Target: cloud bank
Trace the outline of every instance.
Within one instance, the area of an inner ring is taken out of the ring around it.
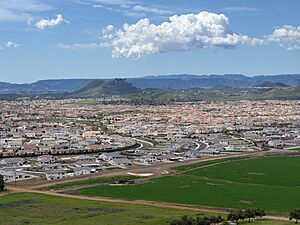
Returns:
[[[0,21],[18,21],[23,22],[21,21],[26,21],[31,18],[31,13],[35,12],[39,12],[51,10],[54,8],[50,6],[37,0],[1,0],[0,3]]]
[[[59,14],[55,17],[57,18],[51,19],[43,19],[37,22],[35,25],[38,29],[43,29],[52,28],[57,26],[61,24],[69,24],[69,22],[63,18],[64,17],[60,14]]]
[[[228,49],[237,47],[241,45],[258,45],[274,43],[288,50],[300,50],[300,26],[296,27],[287,25],[280,27],[276,27],[271,35],[266,35],[260,38],[250,37],[247,35],[234,32],[230,29],[230,22],[228,17],[223,14],[219,14],[208,12],[201,12],[197,14],[187,14],[170,16],[168,21],[157,24],[151,23],[148,18],[141,19],[137,22],[130,25],[126,23],[120,28],[116,28],[112,25],[107,26],[103,31],[101,36],[102,42],[98,43],[89,43],[59,44],[57,47],[65,49],[81,49],[112,48],[112,58],[139,58],[145,55],[150,55],[171,52],[187,51],[210,48],[217,49]],[[135,10],[149,10],[149,8],[144,8],[141,6]],[[168,13],[167,11],[162,11],[163,14]],[[151,10],[159,10],[157,9],[151,8]]]
[[[279,46],[288,50],[300,50],[300,26],[297,27],[286,25],[285,26],[279,27],[276,28],[273,33],[265,38],[267,42],[275,43],[279,44]]]
[[[174,51],[186,51],[195,49],[212,48],[232,48],[244,44],[254,45],[262,43],[262,41],[242,34],[231,32],[229,28],[229,19],[225,15],[206,12],[201,12],[197,14],[187,14],[178,16],[176,15],[170,17],[168,22],[164,22],[158,25],[153,24],[147,19],[141,19],[135,24],[130,25],[124,24],[122,29],[116,29],[111,25],[104,29],[102,38],[112,47],[112,56],[115,58],[126,57],[126,58],[133,57],[138,58],[144,55],[164,53]]]

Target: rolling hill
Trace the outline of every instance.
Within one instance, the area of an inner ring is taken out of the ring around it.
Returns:
[[[101,97],[114,96],[118,95],[119,96],[127,96],[140,93],[140,90],[132,85],[133,84],[129,83],[124,79],[114,79],[110,80],[92,80],[90,81],[85,85],[81,88],[69,94],[74,97],[84,97],[92,98]]]
[[[275,88],[269,91],[262,95],[263,100],[264,99],[268,99],[285,100],[299,100],[300,98],[300,85],[297,85],[297,86],[286,88]]]

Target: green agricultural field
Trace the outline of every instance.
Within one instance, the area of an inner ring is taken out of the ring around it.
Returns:
[[[238,158],[230,158],[218,159],[214,159],[207,161],[200,162],[196,163],[189,164],[175,167],[174,169],[178,171],[183,172],[189,170],[193,170],[202,167],[214,164],[226,162],[234,161],[246,158],[244,157],[240,157]]]
[[[51,189],[56,190],[73,187],[77,186],[88,185],[100,184],[109,183],[116,181],[126,181],[136,179],[140,178],[139,177],[133,176],[115,176],[113,177],[107,177],[91,178],[84,180],[73,181],[59,184],[53,185],[49,187],[45,188],[47,189]]]
[[[182,217],[182,215],[195,216],[214,215],[212,214],[191,211],[136,205],[114,203],[110,203],[82,200],[51,196],[38,194],[20,193],[16,194],[11,194],[0,197],[0,225],[23,225],[27,224],[34,225],[121,225],[168,225],[173,219]],[[292,224],[294,223],[266,220],[259,220],[249,223],[252,225],[285,225]],[[243,222],[239,224],[249,224],[248,222]]]
[[[169,176],[152,179],[148,183],[128,186],[104,186],[79,190],[78,193],[91,196],[95,195],[119,198],[151,200],[177,203],[229,208],[245,208],[256,207],[264,209],[271,212],[287,214],[292,208],[300,208],[300,157],[263,157],[249,159],[231,160],[207,167],[203,168],[198,168],[194,164],[195,170],[187,166],[187,171],[175,176]]]

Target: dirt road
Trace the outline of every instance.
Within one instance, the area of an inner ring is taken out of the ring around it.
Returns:
[[[18,193],[16,192],[25,193],[46,194],[46,195],[60,197],[76,199],[92,201],[96,201],[114,203],[120,203],[136,205],[154,206],[155,207],[168,208],[185,210],[189,210],[201,212],[217,213],[221,214],[225,214],[229,212],[229,209],[224,209],[213,207],[199,206],[184,204],[175,204],[163,202],[162,202],[139,200],[116,199],[94,196],[93,197],[78,195],[74,195],[63,193],[59,193],[51,191],[44,191],[28,189],[15,187],[10,187],[9,190],[13,193]],[[268,215],[264,218],[268,219],[282,221],[289,221],[289,218],[287,217],[275,215]]]
[[[187,165],[199,162],[203,162],[220,159],[225,159],[243,157],[250,157],[263,156],[266,152],[251,152],[243,153],[232,155],[212,157],[203,157],[198,159],[187,161],[182,162],[166,163],[161,163],[145,166],[140,166],[136,165],[125,169],[121,169],[109,170],[93,174],[77,177],[72,177],[64,179],[49,181],[43,180],[39,180],[34,182],[30,181],[23,183],[18,183],[17,185],[24,188],[29,189],[41,189],[46,188],[53,185],[60,184],[73,181],[86,180],[92,178],[115,176],[129,175],[128,173],[140,174],[145,173],[151,173],[155,177],[162,176],[166,174],[165,172],[168,171],[169,175],[177,173],[171,168],[183,165]],[[13,186],[11,183],[7,186]]]
[[[243,153],[235,155],[203,158],[186,162],[179,162],[168,164],[157,164],[149,166],[136,166],[126,169],[111,171],[107,171],[89,176],[71,178],[69,179],[59,180],[31,185],[18,186],[8,185],[7,188],[12,193],[20,192],[42,194],[53,196],[84,200],[97,201],[116,203],[122,203],[138,205],[143,205],[177,209],[198,211],[200,212],[223,213],[228,213],[229,209],[224,209],[212,207],[190,205],[184,204],[174,204],[170,203],[162,202],[139,200],[115,199],[103,197],[93,196],[93,197],[55,192],[56,191],[41,190],[41,189],[57,184],[61,184],[66,182],[82,180],[99,177],[118,176],[123,175],[127,175],[128,172],[137,174],[142,173],[151,173],[155,176],[162,176],[162,171],[169,171],[171,175],[177,173],[171,170],[172,167],[191,164],[197,162],[202,162],[214,160],[219,159],[223,159],[243,157],[254,157],[263,156],[269,153],[263,152],[252,152],[250,153]],[[290,218],[277,215],[267,215],[265,218],[275,220],[286,221]]]

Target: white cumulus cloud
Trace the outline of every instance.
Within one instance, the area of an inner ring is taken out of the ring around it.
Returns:
[[[206,12],[201,12],[197,14],[186,14],[178,16],[176,15],[170,17],[168,22],[164,22],[158,25],[152,24],[147,18],[139,20],[137,23],[132,25],[124,24],[121,29],[116,29],[111,25],[104,29],[102,38],[109,44],[112,49],[112,55],[114,58],[125,57],[133,57],[138,58],[143,55],[154,54],[176,51],[185,51],[204,48],[231,48],[243,44],[247,44],[254,45],[259,44],[263,41],[257,39],[251,38],[246,35],[231,32],[229,28],[229,19],[225,15]]]
[[[9,41],[5,44],[6,49],[7,48],[16,48],[20,45],[19,44]]]
[[[63,18],[64,17],[60,14],[56,15],[56,18],[52,19],[43,19],[37,22],[35,25],[38,29],[43,29],[55,27],[61,24],[69,24],[69,22]]]
[[[275,43],[279,44],[279,46],[284,48],[288,50],[300,50],[300,26],[296,27],[288,25],[286,25],[284,26],[275,28],[274,32],[270,35],[265,37],[265,38],[267,42]]]

